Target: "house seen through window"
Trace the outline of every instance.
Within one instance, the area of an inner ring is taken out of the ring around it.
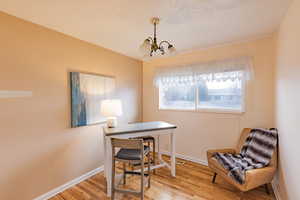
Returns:
[[[197,110],[195,109],[204,110],[218,110],[243,111],[244,97],[244,82],[242,78],[243,72],[241,71],[237,71],[233,72],[227,72],[212,74],[203,74],[197,77],[191,82],[182,82],[178,84],[169,84],[169,82],[163,82],[159,84],[159,108],[162,109]],[[237,76],[231,76],[234,72]]]

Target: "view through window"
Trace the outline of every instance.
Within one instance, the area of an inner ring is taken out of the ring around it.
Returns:
[[[227,72],[222,73],[212,74],[207,74],[199,77],[198,80],[194,81],[194,84],[175,84],[171,85],[167,84],[160,84],[159,89],[159,105],[160,109],[169,109],[192,110],[200,109],[212,110],[216,110],[243,111],[244,92],[243,79],[238,76],[231,78],[224,78],[226,73]],[[212,78],[212,76],[218,76],[222,78]]]

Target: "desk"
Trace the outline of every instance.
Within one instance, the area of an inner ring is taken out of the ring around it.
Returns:
[[[121,125],[115,128],[110,128],[104,127],[103,129],[104,135],[103,133],[104,141],[104,155],[105,159],[104,164],[104,174],[106,178],[107,184],[107,196],[111,196],[111,182],[112,160],[111,138],[121,138],[125,139],[144,136],[157,136],[158,148],[158,156],[159,162],[156,166],[151,166],[151,169],[153,169],[167,166],[171,171],[171,175],[174,177],[176,176],[175,147],[175,135],[174,131],[177,127],[174,125],[165,122],[161,122],[157,121],[158,122],[148,122],[128,124],[126,125]],[[159,135],[169,134],[170,138],[171,150],[170,148],[171,156],[171,162],[170,164],[164,161],[161,154],[159,146]],[[116,183],[117,185],[122,176],[116,176]]]

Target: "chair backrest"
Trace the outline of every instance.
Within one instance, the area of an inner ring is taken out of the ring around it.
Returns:
[[[251,131],[251,129],[249,128],[244,128],[241,134],[239,141],[237,145],[237,152],[240,152],[247,138]],[[276,149],[275,147],[275,149],[273,153],[272,158],[269,165],[270,166],[277,168],[278,151],[278,144]]]
[[[143,140],[141,139],[122,139],[112,138],[111,141],[112,147],[114,148],[118,148],[135,149],[142,149],[143,147]]]

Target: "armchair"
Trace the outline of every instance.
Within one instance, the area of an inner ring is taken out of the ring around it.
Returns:
[[[212,181],[214,184],[217,176],[218,174],[228,182],[233,185],[242,192],[245,192],[260,186],[265,185],[266,190],[269,195],[268,185],[272,180],[275,174],[277,167],[277,148],[275,149],[271,160],[269,165],[267,167],[258,169],[254,169],[246,171],[245,178],[245,182],[244,184],[240,184],[235,181],[230,177],[228,175],[228,171],[220,165],[218,161],[213,157],[214,153],[218,152],[225,153],[232,153],[232,154],[240,152],[241,149],[245,141],[251,130],[252,129],[246,128],[242,131],[237,147],[236,148],[228,149],[221,149],[209,150],[207,151],[207,155],[208,165],[213,172],[214,172],[214,175]]]

